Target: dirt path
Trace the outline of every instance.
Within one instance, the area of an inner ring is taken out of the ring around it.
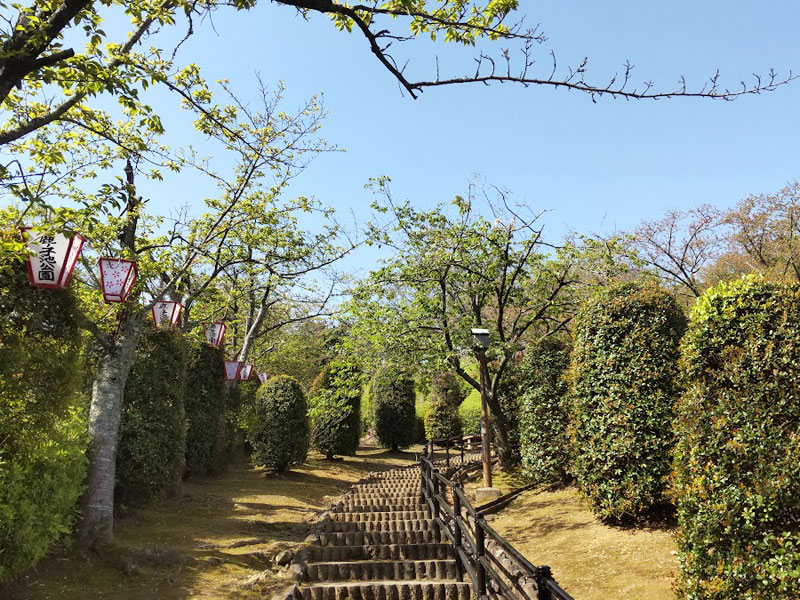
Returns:
[[[353,483],[372,471],[388,469],[414,460],[414,453],[391,453],[377,449],[360,449],[358,457],[332,462],[314,456],[302,467],[288,473],[270,474],[243,464],[233,467],[223,476],[196,479],[186,483],[183,497],[127,511],[116,522],[116,549],[102,556],[84,556],[69,548],[56,552],[20,581],[11,597],[23,600],[75,600],[89,598],[120,600],[207,598],[264,598],[288,584],[274,562],[276,555],[303,540],[316,513]]]

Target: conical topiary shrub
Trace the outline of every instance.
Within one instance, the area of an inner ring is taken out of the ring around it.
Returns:
[[[370,385],[370,400],[375,422],[375,429],[378,440],[383,446],[396,450],[410,445],[414,442],[415,420],[415,392],[413,379],[404,371],[389,367],[383,367],[377,371]]]

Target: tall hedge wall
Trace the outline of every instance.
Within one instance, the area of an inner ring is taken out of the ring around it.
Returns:
[[[579,487],[588,499],[593,510],[603,518],[636,517],[663,501],[671,460],[673,406],[678,393],[677,372],[679,341],[685,329],[685,317],[672,296],[653,283],[629,282],[598,291],[580,310],[575,320],[574,345],[570,369],[571,387],[571,435],[574,476]]]
[[[157,330],[152,327],[146,327],[139,340],[133,365],[126,383],[117,457],[117,471],[118,499],[124,502],[135,502],[162,495],[174,495],[179,492],[185,466],[186,444],[186,414],[184,405],[187,353],[183,336],[177,330]]]
[[[678,592],[685,598],[728,600],[751,598],[775,600],[799,597],[800,589],[800,343],[800,286],[769,283],[752,276],[709,289],[696,303],[682,348],[687,389],[679,402],[676,426],[675,481],[680,529],[679,546],[682,569]]]
[[[186,475],[202,475],[218,473],[224,470],[226,460],[225,425],[228,396],[224,370],[224,356],[222,350],[204,343],[197,343],[190,349],[185,388],[184,403],[187,422],[186,445]]]
[[[310,430],[309,426],[307,401],[300,385],[294,378],[284,375],[270,378],[257,392],[256,425],[251,434],[251,443],[253,448],[252,459],[256,465],[282,470],[303,462],[307,456]]]
[[[384,447],[388,447],[394,450],[411,445],[414,441],[415,425],[415,387],[413,379],[406,373],[401,370],[390,367],[383,367],[377,371],[372,380],[370,387],[370,400],[375,422],[375,429],[378,440]]]
[[[86,423],[85,408],[76,396],[81,368],[81,345],[77,322],[74,297],[69,290],[37,289],[29,284],[24,264],[0,264],[0,418],[0,583],[33,564],[44,555],[56,539],[70,531],[85,472]]]
[[[233,386],[228,388],[228,397],[226,411],[226,423],[225,427],[226,443],[226,452],[228,461],[234,461],[241,460],[246,454],[246,440],[247,430],[252,426],[249,422],[254,418],[257,392],[260,385],[260,381],[254,372],[248,381],[239,381]]]
[[[565,375],[569,365],[570,346],[565,340],[549,338],[528,348],[523,363],[524,376],[520,388],[520,437],[522,466],[524,475],[533,482],[566,481],[570,467],[568,425],[569,416],[568,385]]]

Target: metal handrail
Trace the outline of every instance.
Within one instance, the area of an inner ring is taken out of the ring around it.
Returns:
[[[422,500],[430,508],[436,530],[442,529],[445,537],[454,547],[459,577],[466,573],[471,580],[476,596],[481,600],[487,600],[490,594],[494,596],[500,595],[507,600],[531,600],[530,591],[522,588],[522,584],[535,585],[535,600],[575,600],[555,581],[548,566],[535,566],[528,560],[486,522],[468,500],[459,482],[450,480],[450,448],[460,449],[462,459],[460,468],[464,468],[464,438],[459,438],[428,440],[419,459],[422,482],[421,489]],[[434,446],[445,447],[447,475],[440,473],[433,463]],[[516,572],[509,570],[495,553],[486,548],[489,540],[515,565]],[[452,507],[445,492],[448,488],[451,493]]]

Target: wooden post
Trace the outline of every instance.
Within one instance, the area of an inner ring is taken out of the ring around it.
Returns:
[[[490,444],[490,440],[487,395],[488,370],[487,368],[485,352],[481,351],[478,355],[480,370],[480,387],[482,415],[481,420],[482,454],[483,470],[483,484],[485,488],[492,488],[492,482]]]
[[[464,568],[459,554],[459,550],[462,545],[462,532],[461,499],[457,491],[461,486],[457,481],[453,486],[452,492],[453,496],[453,509],[455,518],[454,521],[455,528],[454,533],[455,544],[456,572],[458,581],[462,581],[464,574]]]
[[[478,596],[481,600],[486,597],[486,572],[482,561],[485,556],[485,533],[481,523],[481,519],[477,519],[475,523],[475,532],[477,556],[476,557],[477,561],[476,568],[478,583]]]

